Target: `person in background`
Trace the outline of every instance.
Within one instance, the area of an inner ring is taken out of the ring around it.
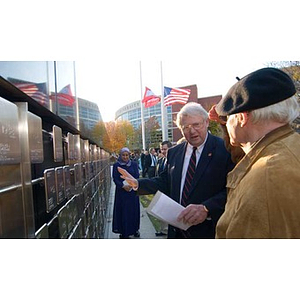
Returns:
[[[145,178],[147,173],[147,170],[145,165],[145,161],[148,154],[149,154],[147,150],[143,151],[145,150],[142,150],[141,157],[140,156],[141,161],[142,173],[142,177]]]
[[[160,150],[161,156],[158,160],[157,164],[156,173],[155,175],[158,176],[163,172],[166,165],[166,161],[168,149],[172,147],[172,143],[169,141],[163,141],[160,145]],[[168,225],[166,222],[160,221],[160,231],[155,233],[156,236],[166,236],[168,231]]]
[[[224,210],[227,196],[226,191],[226,179],[227,173],[234,167],[230,155],[225,148],[224,141],[208,132],[208,127],[209,123],[207,111],[199,104],[194,102],[190,102],[183,106],[177,115],[176,123],[185,138],[185,140],[168,150],[166,165],[164,170],[159,177],[139,179],[137,180],[121,168],[118,169],[124,179],[140,194],[152,194],[159,190],[186,208],[178,215],[178,220],[191,225],[186,231],[181,230],[173,226],[169,225],[168,234],[168,238],[215,238],[215,227]],[[189,172],[193,166],[196,166],[194,173]],[[185,189],[186,183],[190,183],[188,191]]]
[[[160,148],[157,152],[157,162],[158,164],[158,160],[163,157],[163,153],[162,155]]]
[[[148,154],[145,158],[145,166],[147,170],[148,176],[150,178],[151,178],[155,176],[157,161],[157,157],[155,148],[150,148],[149,151],[149,156]]]
[[[130,158],[132,161],[138,162],[138,158],[136,154],[135,153],[131,153]]]
[[[157,165],[156,169],[155,176],[159,176],[163,171],[165,167],[167,155],[168,149],[172,147],[173,146],[171,142],[169,141],[162,141],[160,145],[160,157],[158,158]]]
[[[299,106],[295,95],[296,91],[293,81],[285,72],[275,68],[264,68],[248,74],[231,87],[228,92],[215,107],[215,112],[225,121],[231,145],[235,147],[241,147],[245,154],[239,161],[235,168],[228,175],[227,183],[228,197],[224,213],[217,224],[216,233],[216,238],[300,238],[300,203],[299,199],[300,191],[300,135],[293,130],[290,125],[299,115]]]
[[[139,198],[129,185],[120,177],[120,173],[118,172],[118,168],[121,168],[125,170],[135,178],[139,178],[139,172],[137,162],[130,160],[130,150],[127,148],[121,148],[117,162],[113,166],[113,180],[116,186],[115,193],[115,198],[113,212],[113,217],[112,232],[120,234],[119,238],[129,238],[132,234],[136,237],[140,236],[139,232],[140,220],[140,207]]]

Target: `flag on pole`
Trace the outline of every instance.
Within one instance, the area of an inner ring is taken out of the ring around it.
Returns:
[[[167,106],[172,105],[176,103],[182,104],[186,104],[189,98],[189,97],[191,90],[189,89],[174,88],[164,87],[164,105]]]
[[[142,100],[142,103],[144,103],[146,109],[147,108],[153,106],[160,102],[161,99],[160,96],[157,96],[147,87],[146,86],[144,96]]]
[[[71,89],[70,84],[69,84],[59,91],[59,93],[57,93],[57,99],[58,103],[59,103],[65,106],[73,106],[75,99],[72,93]],[[55,100],[55,95],[52,95],[51,98],[53,100]]]

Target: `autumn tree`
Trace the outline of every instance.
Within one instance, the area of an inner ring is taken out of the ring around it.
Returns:
[[[148,144],[148,148],[153,147],[158,148],[162,139],[162,135],[161,128],[155,116],[151,116],[145,123],[145,141],[147,146]]]
[[[299,105],[300,103],[300,61],[273,61],[266,64],[270,67],[275,67],[281,69],[288,74],[293,79],[296,89],[296,96],[297,94]],[[292,123],[292,127],[298,131],[299,133],[300,131],[300,116],[298,116],[298,118]]]
[[[134,129],[133,136],[130,147],[131,150],[138,150],[142,149],[142,130],[141,125],[136,129]]]
[[[209,124],[208,129],[210,132],[212,134],[216,136],[223,137],[223,133],[220,126],[221,126],[220,124],[214,121],[210,121],[209,119]]]
[[[126,146],[130,148],[134,134],[134,130],[132,125],[127,121],[112,121],[104,123],[100,121],[94,128],[92,135],[95,141],[99,143],[103,148],[112,153],[118,153],[120,149]]]
[[[101,147],[103,147],[103,139],[106,134],[106,127],[104,122],[103,121],[99,121],[94,127],[91,133],[91,136],[93,140],[94,141]]]
[[[129,121],[119,121],[117,123],[120,128],[119,131],[120,129],[121,135],[122,133],[124,137],[125,135],[125,146],[131,149],[132,147],[134,136],[134,129],[132,125]]]

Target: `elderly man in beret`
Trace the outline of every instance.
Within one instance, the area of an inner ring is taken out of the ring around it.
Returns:
[[[299,110],[294,83],[286,73],[278,69],[272,68],[263,68],[247,75],[230,88],[228,92],[216,106],[214,110],[226,125],[231,145],[242,148],[245,153],[233,170],[227,175],[227,182],[228,196],[224,214],[219,219],[216,230],[216,238],[300,238],[300,135],[292,130],[290,124],[299,114]]]

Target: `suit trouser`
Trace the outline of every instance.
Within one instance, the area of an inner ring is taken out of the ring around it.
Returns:
[[[152,167],[152,166],[148,168],[148,177],[150,178],[155,177],[155,175],[156,167]]]
[[[145,178],[146,177],[147,169],[148,168],[142,167],[142,177]]]

